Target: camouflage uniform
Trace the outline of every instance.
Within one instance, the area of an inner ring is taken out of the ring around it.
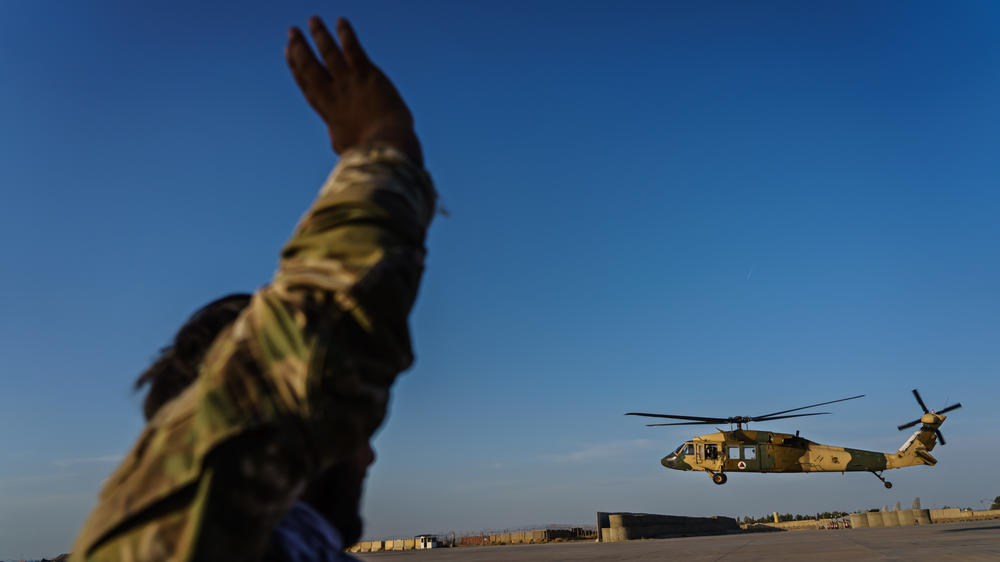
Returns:
[[[280,267],[271,284],[259,290],[236,322],[219,336],[204,359],[198,380],[154,415],[121,465],[108,479],[73,548],[73,560],[101,561],[208,560],[255,560],[263,555],[271,531],[314,475],[361,447],[385,417],[389,388],[398,374],[412,363],[407,317],[416,296],[423,266],[425,234],[434,212],[436,194],[428,175],[392,147],[376,146],[346,151],[282,253]]]

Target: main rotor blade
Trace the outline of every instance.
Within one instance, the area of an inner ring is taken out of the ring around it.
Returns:
[[[935,430],[935,432],[942,446],[946,445],[946,441],[943,437],[943,435],[939,430]]]
[[[912,392],[914,395],[918,403],[921,407],[923,409],[924,413],[929,413],[929,411],[922,399],[917,389],[913,389]]]
[[[961,403],[956,403],[941,410],[935,413],[939,414],[943,414],[945,413],[962,407]]]
[[[728,418],[708,417],[689,416],[671,415],[661,414],[645,413],[631,412],[624,415],[630,415],[650,417],[687,420],[698,421],[706,423],[724,423],[728,422]]]
[[[898,430],[902,431],[903,430],[916,425],[919,423],[921,423],[921,419],[918,419],[911,422],[901,425],[897,426]]]
[[[810,408],[833,403],[856,399],[866,396],[864,395],[858,395],[847,398],[830,401],[801,407],[772,413],[759,416],[756,416],[756,418],[765,418],[777,415]]]
[[[756,422],[790,418],[830,414],[830,412],[821,412],[817,413],[795,414],[790,415],[780,416],[774,416],[759,418],[751,418],[751,420]]]
[[[666,423],[650,424],[646,424],[647,427],[662,426],[690,425],[710,425],[715,422],[676,422],[674,423]]]

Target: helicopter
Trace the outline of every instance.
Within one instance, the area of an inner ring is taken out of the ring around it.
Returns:
[[[683,443],[660,461],[663,466],[670,469],[688,471],[695,470],[707,472],[716,485],[726,484],[728,472],[792,473],[803,472],[844,472],[864,471],[871,472],[889,489],[893,485],[881,475],[886,470],[921,465],[933,466],[938,462],[930,453],[938,442],[947,444],[939,428],[946,418],[943,414],[962,407],[959,402],[935,412],[927,408],[917,389],[911,391],[924,413],[919,419],[897,426],[900,431],[919,424],[923,425],[893,454],[819,444],[799,436],[799,432],[790,434],[744,429],[749,423],[808,416],[825,415],[831,412],[787,414],[820,406],[861,398],[864,394],[756,416],[710,417],[631,412],[624,415],[687,420],[682,422],[646,424],[654,426],[730,424],[730,430],[695,437]]]

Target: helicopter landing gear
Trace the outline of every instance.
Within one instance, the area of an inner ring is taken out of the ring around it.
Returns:
[[[719,473],[711,472],[711,477],[713,482],[718,485],[724,485],[727,481],[727,476],[723,473]]]
[[[885,487],[885,488],[890,489],[892,488],[892,483],[888,481],[885,480],[883,476],[879,473],[874,472],[876,471],[872,471],[870,472],[878,478],[878,479],[882,481]]]

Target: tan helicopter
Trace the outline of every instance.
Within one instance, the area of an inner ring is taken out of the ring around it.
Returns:
[[[737,426],[735,430],[719,432],[695,437],[684,443],[660,461],[664,467],[677,470],[699,470],[707,472],[716,484],[724,484],[727,480],[726,472],[750,472],[773,473],[869,471],[889,488],[893,485],[881,476],[884,470],[920,465],[933,465],[938,462],[929,452],[934,448],[938,439],[945,446],[945,440],[938,429],[947,417],[942,414],[961,407],[959,402],[935,412],[927,408],[918,392],[915,388],[912,393],[925,413],[921,418],[897,427],[901,431],[922,422],[921,427],[893,454],[819,444],[800,437],[797,430],[795,435],[743,429],[744,424],[797,417],[830,414],[826,412],[782,415],[801,410],[864,397],[862,395],[756,416],[740,416],[724,418],[674,415],[630,412],[625,415],[688,420],[683,422],[646,424],[652,426],[715,424],[727,423]]]

